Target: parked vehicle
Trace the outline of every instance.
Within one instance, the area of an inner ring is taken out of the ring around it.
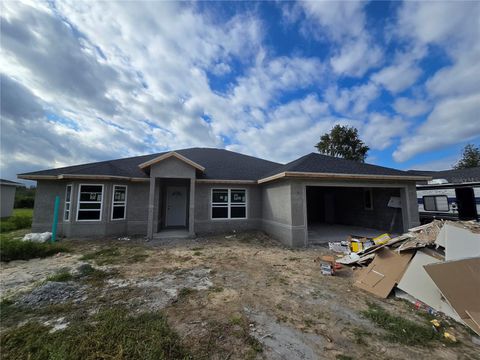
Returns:
[[[450,183],[445,179],[435,179],[424,185],[417,184],[417,197],[420,220],[423,224],[429,222],[434,219],[457,220],[478,220],[480,212],[480,182],[460,183]]]

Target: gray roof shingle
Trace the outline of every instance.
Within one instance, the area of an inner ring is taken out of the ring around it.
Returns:
[[[446,179],[448,182],[453,183],[476,182],[480,181],[480,166],[478,167],[469,168],[463,169],[455,169],[439,171],[408,170],[408,173],[418,175],[430,176],[434,179]]]
[[[180,154],[204,167],[205,171],[197,177],[205,179],[238,180],[255,180],[259,178],[264,174],[282,165],[281,164],[242,154],[222,149],[208,148],[190,148],[188,149],[174,150]],[[102,175],[145,178],[150,177],[138,166],[141,164],[168,152],[154,154],[99,162],[66,167],[20,174],[21,175],[52,175],[71,174],[80,175]]]
[[[0,184],[2,185],[19,186],[24,186],[24,185],[17,182],[16,182],[9,180],[4,179],[0,179]]]
[[[398,170],[314,153],[306,155],[285,165],[270,161],[222,149],[210,148],[187,148],[189,149],[174,150],[181,155],[197,163],[205,168],[204,172],[198,175],[198,179],[239,180],[257,180],[284,172],[309,172],[346,174],[377,175],[412,176],[410,173]],[[147,174],[138,166],[167,152],[153,154],[92,163],[20,174],[19,176],[26,175],[30,176],[47,175],[97,175],[148,178]]]
[[[317,153],[310,153],[280,167],[269,173],[266,177],[274,175],[281,172],[302,172],[348,174],[373,175],[382,175],[405,176],[411,175],[404,171],[394,169],[380,166],[357,162],[352,160],[343,159]]]

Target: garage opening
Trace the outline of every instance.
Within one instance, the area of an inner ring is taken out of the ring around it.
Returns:
[[[399,234],[403,232],[402,214],[399,202],[401,189],[391,188],[341,187],[307,186],[306,191],[307,207],[308,240],[310,245],[323,244],[332,241],[339,241],[346,240],[349,235],[374,237],[386,232],[393,234]]]

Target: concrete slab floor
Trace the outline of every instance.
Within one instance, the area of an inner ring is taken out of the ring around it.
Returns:
[[[153,234],[153,238],[156,239],[169,239],[186,238],[190,237],[190,235],[188,231],[184,229],[165,229]]]
[[[308,225],[308,235],[309,245],[325,245],[329,242],[334,242],[346,240],[349,235],[355,235],[369,237],[375,237],[389,231],[385,230],[381,230],[356,226],[333,224],[317,223],[315,224]]]

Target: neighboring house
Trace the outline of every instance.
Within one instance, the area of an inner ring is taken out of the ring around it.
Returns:
[[[478,220],[480,212],[480,167],[475,167],[471,168],[447,170],[443,171],[429,171],[413,170],[407,171],[411,174],[428,176],[433,177],[431,181],[422,181],[417,183],[417,197],[421,222],[425,223],[435,218],[455,220]]]
[[[403,171],[311,153],[285,165],[221,149],[205,148],[191,148],[163,153],[80,165],[21,174],[19,178],[37,181],[33,226],[33,231],[48,231],[51,227],[55,197],[60,196],[61,204],[58,234],[68,237],[144,235],[150,238],[192,236],[198,234],[260,229],[265,231],[289,246],[297,247],[309,245],[309,230],[320,223],[362,226],[381,229],[392,227],[400,232],[419,224],[415,187],[416,181],[427,180],[427,177],[413,175]],[[387,205],[393,196],[401,199],[401,209],[392,208]],[[394,217],[399,209],[402,215]]]
[[[15,198],[16,187],[23,186],[22,184],[4,179],[0,179],[0,194],[1,212],[0,217],[2,218],[11,216],[13,210]]]

